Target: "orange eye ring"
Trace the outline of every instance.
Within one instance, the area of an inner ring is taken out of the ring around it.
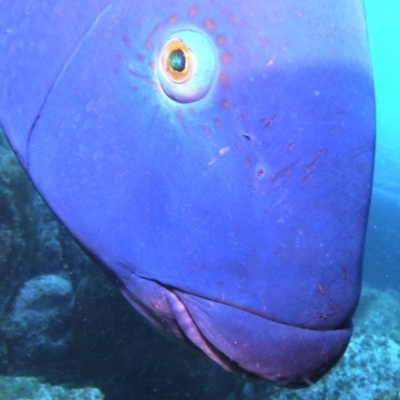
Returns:
[[[217,72],[217,63],[216,50],[211,40],[205,34],[192,30],[183,30],[169,36],[161,46],[158,53],[157,70],[157,74],[160,85],[164,93],[171,99],[180,103],[189,103],[197,101],[203,98],[209,92]]]
[[[178,38],[171,39],[163,46],[161,54],[161,61],[163,69],[168,76],[170,80],[176,83],[184,83],[191,75],[195,67],[195,59],[193,54],[189,48]]]

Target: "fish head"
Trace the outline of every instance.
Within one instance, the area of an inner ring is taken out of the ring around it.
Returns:
[[[0,116],[4,128],[25,169],[44,198],[75,238],[114,274],[124,294],[134,307],[162,330],[197,347],[225,368],[247,377],[265,378],[281,386],[300,387],[314,383],[340,359],[351,337],[351,319],[360,294],[360,268],[370,192],[374,144],[374,96],[362,1],[336,1],[325,5],[291,0],[284,2],[229,2],[145,2],[119,1],[107,3],[81,20],[59,16],[43,30],[60,30],[60,38],[70,37],[66,48],[52,50],[53,64],[40,48],[31,59],[38,98],[27,97],[22,90],[29,78],[14,74],[11,111]],[[28,105],[26,115],[16,122],[17,100]]]

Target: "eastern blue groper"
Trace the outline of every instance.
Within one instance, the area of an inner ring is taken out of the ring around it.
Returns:
[[[195,346],[224,367],[246,377],[265,378],[280,386],[299,387],[310,385],[326,373],[344,353],[352,332],[351,319],[360,296],[361,262],[371,186],[375,128],[374,92],[362,0],[169,1],[103,0],[0,0],[0,123],[20,161],[44,199],[77,240],[115,276],[125,296],[137,310],[165,332]]]

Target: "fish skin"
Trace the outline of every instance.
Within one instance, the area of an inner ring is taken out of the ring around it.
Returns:
[[[302,387],[314,383],[338,361],[351,338],[351,321],[360,293],[362,252],[370,196],[375,130],[374,93],[362,1],[295,1],[218,2],[52,1],[25,2],[9,5],[0,0],[0,46],[5,55],[0,62],[0,112],[0,122],[18,158],[47,203],[79,242],[114,273],[130,303],[158,327],[185,341],[193,343],[222,366],[248,377],[259,377],[285,387]],[[159,48],[168,36],[184,30],[196,30],[211,39],[218,63],[211,89],[204,98],[192,103],[179,103],[166,96],[158,80],[156,68]]]

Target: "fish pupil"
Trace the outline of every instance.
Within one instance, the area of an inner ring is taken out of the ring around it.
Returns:
[[[186,60],[184,52],[180,49],[176,49],[171,52],[169,56],[169,62],[170,66],[174,71],[181,72],[185,69]]]

